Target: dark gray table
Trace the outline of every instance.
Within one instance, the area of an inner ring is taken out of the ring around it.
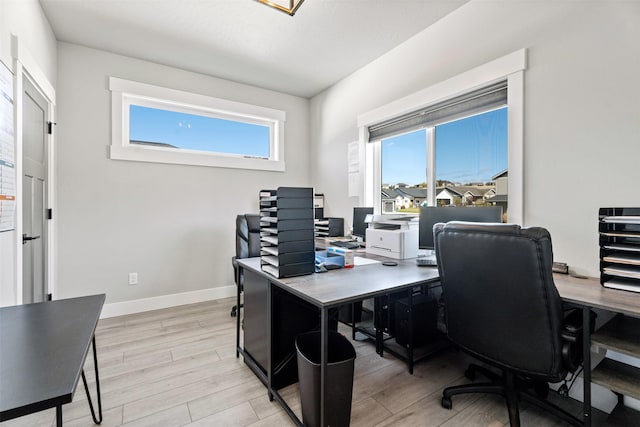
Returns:
[[[380,263],[358,266],[348,269],[333,270],[327,273],[277,279],[260,269],[260,258],[238,259],[239,269],[247,269],[257,273],[271,284],[314,305],[320,312],[321,324],[320,403],[321,425],[325,425],[325,411],[328,353],[328,326],[329,310],[344,304],[360,301],[364,299],[403,290],[408,290],[414,287],[439,281],[438,269],[433,268],[417,267],[415,259],[395,260],[397,266],[385,266]],[[268,368],[266,383],[270,401],[275,398],[296,425],[303,426],[301,422],[272,384],[272,369]],[[240,320],[237,316],[237,355],[242,354],[245,360],[251,359],[244,351],[239,342]],[[268,320],[267,324],[271,326],[271,286],[267,287]],[[271,331],[270,326],[267,330],[268,355],[271,353]],[[240,303],[240,292],[238,287],[237,302]],[[410,307],[411,305],[411,292],[408,292]],[[374,257],[384,261],[382,257]]]
[[[71,402],[80,376],[82,377],[94,423],[99,424],[102,420],[102,413],[95,342],[95,330],[105,299],[105,294],[0,308],[0,422],[54,407],[56,408],[57,425],[62,427],[62,405]],[[88,389],[83,367],[89,348],[92,343],[95,369],[99,418],[96,417]]]

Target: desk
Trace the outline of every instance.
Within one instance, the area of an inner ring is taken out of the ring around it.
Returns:
[[[589,325],[589,312],[591,308],[595,308],[622,314],[635,318],[640,318],[640,293],[617,290],[603,287],[597,279],[580,279],[564,275],[554,275],[554,281],[560,295],[564,302],[575,305],[581,308],[583,313],[583,325]],[[592,337],[588,328],[586,326],[583,330],[583,355],[585,367],[591,367],[591,343],[593,342],[606,348],[616,349],[616,347],[606,345],[606,338],[597,338],[604,333],[596,332]],[[592,373],[590,369],[584,369],[583,374],[584,387],[583,418],[585,426],[589,426],[591,422],[591,391]],[[620,341],[624,339],[617,333],[616,340]],[[596,366],[594,374],[599,370]],[[639,398],[637,394],[631,397]],[[636,341],[635,346],[639,345]],[[605,329],[604,325],[601,330]]]
[[[328,335],[329,325],[329,310],[347,303],[351,303],[397,291],[406,290],[425,284],[438,282],[439,278],[437,268],[420,268],[416,266],[415,259],[397,260],[398,266],[384,266],[380,263],[359,266],[349,269],[334,270],[326,273],[279,279],[261,271],[259,258],[238,259],[239,269],[250,270],[268,281],[267,293],[268,317],[267,324],[271,325],[271,295],[273,286],[298,297],[316,307],[320,311],[321,348],[323,349],[321,357],[321,403],[321,425],[325,424],[324,417]],[[266,379],[260,378],[266,383],[269,398],[277,400],[297,425],[303,425],[272,385],[272,369],[267,367]],[[249,366],[253,363],[251,356],[245,353],[239,342],[240,316],[237,318],[237,354],[242,354]],[[271,328],[267,328],[267,346],[271,345]],[[260,376],[254,366],[253,371]],[[238,289],[238,303],[240,297]],[[272,353],[269,347],[268,354]]]
[[[388,267],[377,264],[356,267],[352,269],[336,270],[328,273],[280,279],[275,278],[261,271],[259,257],[239,260],[240,267],[248,269],[268,280],[271,286],[275,286],[316,306],[321,312],[322,347],[324,351],[321,366],[322,397],[324,398],[324,384],[326,380],[326,349],[328,325],[328,310],[337,306],[384,294],[439,281],[438,269],[432,268],[417,267],[414,260],[398,260],[398,267]],[[640,319],[640,293],[636,293],[606,288],[602,287],[597,279],[582,279],[556,274],[554,280],[560,296],[564,302],[580,307],[582,311],[584,324],[588,326],[590,319],[590,309],[595,308],[618,313]],[[584,388],[583,418],[586,426],[591,425],[591,369],[584,369]],[[266,378],[266,383],[270,399],[275,398],[298,425],[302,424],[280,396],[271,386],[271,378]],[[588,328],[583,328],[583,348],[584,366],[591,366],[591,334]],[[237,352],[244,354],[239,344],[239,317],[238,319]],[[267,335],[267,341],[271,342],[271,337]],[[325,407],[322,400],[321,408]]]
[[[80,376],[82,376],[94,423],[99,424],[102,418],[95,340],[95,330],[105,298],[104,294],[91,296],[0,308],[0,422],[54,407],[56,407],[57,426],[62,427],[62,405],[71,402]],[[99,419],[96,418],[84,374],[83,367],[91,343],[93,343],[93,351],[97,390]]]

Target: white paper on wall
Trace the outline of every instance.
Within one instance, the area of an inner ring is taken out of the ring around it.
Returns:
[[[359,172],[360,168],[359,144],[357,140],[348,144],[348,173],[352,173]]]
[[[10,70],[0,63],[0,232],[15,229],[16,191],[15,156],[14,127],[13,90],[13,77]]]

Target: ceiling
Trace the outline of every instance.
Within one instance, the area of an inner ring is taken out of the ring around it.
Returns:
[[[469,0],[306,0],[293,17],[252,0],[39,0],[58,40],[82,45],[307,98],[312,97],[426,28]]]

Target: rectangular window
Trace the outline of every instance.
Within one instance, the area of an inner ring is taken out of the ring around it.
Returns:
[[[283,128],[286,114],[282,111],[134,82],[111,78],[113,119],[111,159],[264,170],[284,171],[284,151]]]
[[[362,204],[376,207],[376,213],[401,212],[408,206],[423,205],[502,205],[505,221],[524,224],[524,195],[523,176],[524,154],[524,72],[526,68],[526,50],[521,49],[459,74],[364,113],[358,115],[359,142],[365,151],[360,191]],[[392,152],[402,146],[398,143],[405,138],[413,139],[413,149],[400,156]],[[395,178],[389,173],[394,170],[400,171]]]
[[[420,204],[427,200],[427,133],[425,128],[416,131],[382,140],[381,145],[382,209],[383,213],[418,213]],[[386,204],[390,199],[394,201],[393,205]]]
[[[506,186],[498,186],[499,180],[506,180],[508,160],[507,111],[506,107],[440,125],[435,127],[435,145],[436,205],[479,206],[499,205],[503,207],[503,212],[507,213],[507,199]],[[496,197],[500,191],[500,197]]]
[[[507,107],[492,110],[381,140],[381,210],[386,213],[390,211],[390,201],[395,200],[393,213],[417,213],[420,206],[428,206],[429,188],[435,188],[435,205],[476,206],[498,205],[503,207],[503,212],[507,212],[507,172],[508,158]],[[434,136],[434,149],[429,150],[428,136],[432,132]],[[430,183],[429,163],[434,165],[434,182]]]

